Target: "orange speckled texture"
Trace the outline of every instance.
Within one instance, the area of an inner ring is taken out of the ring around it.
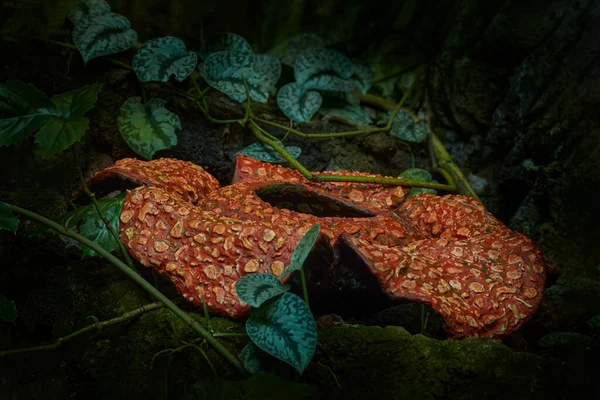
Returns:
[[[249,273],[270,273],[278,276],[288,264],[295,246],[306,231],[317,222],[321,225],[320,240],[328,240],[333,247],[344,241],[355,251],[378,281],[384,293],[394,299],[407,299],[425,302],[443,317],[446,330],[451,337],[482,336],[500,339],[520,328],[533,315],[541,300],[548,270],[556,271],[529,238],[507,228],[474,199],[458,195],[435,196],[426,193],[407,200],[408,188],[386,185],[344,182],[310,182],[297,171],[238,155],[233,184],[220,189],[217,180],[197,165],[177,160],[163,159],[153,161],[123,160],[90,178],[90,184],[115,176],[143,185],[129,192],[121,215],[120,236],[134,258],[174,282],[177,289],[186,299],[201,307],[203,297],[210,311],[233,317],[246,317],[250,308],[238,298],[234,288],[236,280]],[[337,208],[345,207],[364,216],[319,216],[274,206],[260,197],[261,190],[285,186]],[[373,176],[379,175],[341,171],[326,174]]]

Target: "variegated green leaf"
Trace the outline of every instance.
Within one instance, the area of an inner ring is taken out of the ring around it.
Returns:
[[[368,67],[363,65],[355,65],[354,72],[351,78],[355,81],[358,89],[363,93],[367,93],[369,89],[370,89],[374,82],[374,74],[372,70]]]
[[[291,258],[290,265],[285,268],[280,275],[280,279],[285,280],[289,274],[302,268],[306,259],[310,253],[318,237],[320,230],[320,224],[315,224],[308,230],[296,246]]]
[[[224,51],[231,51],[243,53],[254,54],[250,45],[243,37],[233,33],[227,32],[208,42],[208,44],[202,47],[199,54],[200,60],[205,61],[212,53]]]
[[[431,174],[426,170],[418,168],[413,168],[405,171],[401,173],[398,177],[416,181],[428,182],[432,182],[437,183],[437,181],[433,180]],[[437,194],[437,191],[434,189],[424,188],[412,187],[410,192],[407,198],[410,198],[422,193]]]
[[[317,340],[317,331],[313,315],[304,301],[296,295],[291,293],[285,293],[280,296],[267,301],[258,308],[253,310],[250,317],[246,322],[246,331],[251,340],[262,350],[294,367],[299,373],[303,372],[315,353]]]
[[[80,21],[82,17],[86,16],[90,16],[99,15],[110,13],[111,9],[110,5],[106,1],[102,0],[80,0],[77,6],[70,10],[68,14],[68,19],[75,25]]]
[[[242,154],[265,162],[274,163],[283,163],[287,161],[287,160],[271,147],[261,142],[257,142],[250,145],[235,154]],[[298,158],[302,152],[301,148],[294,146],[283,146],[280,142],[279,144],[294,158]]]
[[[121,107],[120,113],[117,119],[119,130],[122,136],[127,143],[135,152],[148,159],[151,159],[156,151],[169,148],[177,144],[177,137],[175,133],[175,129],[181,129],[181,124],[178,116],[165,108],[166,101],[161,99],[152,98],[145,104],[143,104],[140,97],[131,97],[125,101]]]
[[[305,52],[299,56],[294,65],[294,75],[297,84],[308,88],[307,83],[311,84],[310,88],[317,88],[325,90],[336,90],[345,91],[345,89],[337,89],[332,87],[343,86],[343,81],[349,79],[354,71],[354,65],[346,56],[336,51],[328,49],[317,48]],[[336,80],[326,77],[334,77],[339,78]],[[328,85],[332,88],[323,87]]]
[[[110,253],[119,249],[119,245],[110,231],[96,210],[94,205],[92,204],[84,207],[92,208],[85,212],[81,213],[85,215],[79,228],[80,234],[93,241]],[[100,210],[116,232],[119,232],[120,220],[120,216],[124,202],[126,193],[123,193],[115,197],[100,200],[98,203]],[[96,252],[89,248],[82,245],[82,253],[83,257],[90,256],[95,256]]]
[[[282,112],[289,118],[294,121],[301,122],[306,122],[311,120],[313,116],[319,109],[323,100],[320,94],[315,91],[307,91],[301,86],[296,83],[288,83],[279,89],[277,96],[277,103]]]
[[[397,137],[402,140],[407,142],[420,143],[424,141],[428,132],[427,124],[424,122],[415,123],[412,117],[401,109],[396,116],[392,125],[390,132],[391,135]]]
[[[102,89],[103,84],[97,83],[84,86],[78,89],[53,96],[51,100],[59,110],[62,117],[77,116],[83,116],[87,111],[91,110],[94,106]]]
[[[204,65],[204,77],[211,86],[224,93],[236,101],[241,102],[245,101],[247,96],[245,81],[251,96],[253,100],[265,103],[268,99],[269,91],[274,87],[280,76],[281,68],[279,61],[272,57],[264,55],[254,55],[250,53],[230,51],[212,53],[207,59]]]
[[[296,61],[301,54],[312,49],[325,47],[325,41],[318,35],[308,33],[310,34],[301,34],[296,36],[269,52],[269,53],[279,57],[282,64],[284,64],[293,67]]]
[[[145,42],[142,48],[134,54],[132,66],[137,75],[143,82],[156,81],[167,82],[172,75],[180,82],[184,80],[192,73],[196,66],[197,60],[197,55],[193,52],[186,52],[186,48],[183,41],[175,37],[168,36]]]
[[[73,30],[73,41],[83,58],[85,63],[92,59],[106,55],[118,53],[126,50],[132,47],[137,39],[137,33],[131,29],[129,20],[121,15],[114,13],[109,13],[105,14],[84,16],[79,19]]]
[[[266,301],[288,291],[291,286],[281,284],[278,278],[273,275],[267,274],[250,274],[241,278],[237,281],[235,286],[237,294],[241,300],[247,303],[252,307],[258,307]]]

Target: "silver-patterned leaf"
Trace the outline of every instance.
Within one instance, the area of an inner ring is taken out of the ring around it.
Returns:
[[[279,79],[281,68],[279,61],[272,57],[264,55],[255,55],[250,53],[229,51],[212,53],[207,59],[204,65],[204,77],[211,86],[224,93],[236,101],[241,102],[245,101],[247,97],[246,83],[252,99],[263,103],[268,100],[269,92]]]
[[[297,245],[293,253],[290,261],[290,265],[285,268],[280,275],[280,279],[285,280],[289,274],[302,268],[306,259],[310,253],[319,235],[320,229],[320,224],[315,224],[306,232]]]
[[[118,53],[126,50],[133,46],[137,39],[137,33],[131,29],[129,20],[121,15],[114,13],[107,13],[107,14],[84,16],[78,21],[73,30],[73,42],[81,54],[85,63],[92,59],[106,55]]]
[[[267,274],[250,274],[241,278],[237,281],[235,286],[236,292],[239,298],[253,307],[257,308],[266,301],[288,291],[291,286],[281,284],[278,278],[273,275]]]
[[[279,89],[277,96],[277,102],[279,107],[284,114],[293,121],[302,122],[310,121],[315,113],[319,110],[323,100],[321,95],[315,91],[307,91],[301,86],[296,83],[288,83]]]
[[[134,55],[132,63],[133,68],[140,80],[144,82],[154,81],[167,82],[173,75],[178,82],[185,80],[192,73],[196,66],[197,60],[197,55],[193,52],[187,52],[184,42],[178,38],[170,36],[166,36],[145,42],[141,49]]]
[[[220,35],[216,38],[210,41],[207,45],[203,46],[199,53],[199,57],[201,61],[205,61],[212,53],[224,51],[232,51],[252,54],[253,52],[249,43],[242,37],[233,33],[228,32]]]
[[[242,154],[246,156],[254,158],[265,162],[274,163],[283,163],[288,161],[281,156],[278,152],[271,147],[261,142],[257,142],[250,145],[235,154]],[[295,159],[299,157],[302,151],[300,147],[294,146],[283,146],[279,141],[279,144]]]
[[[402,172],[398,177],[417,181],[428,182],[432,182],[437,183],[437,181],[433,180],[431,174],[426,170],[418,168],[412,168]],[[410,198],[422,193],[437,194],[437,191],[434,189],[426,188],[412,187],[410,192],[407,198]]]
[[[177,144],[177,137],[175,133],[175,129],[181,129],[181,124],[178,116],[165,108],[166,101],[161,99],[154,98],[143,104],[140,97],[131,97],[125,101],[121,107],[119,115],[117,119],[119,131],[126,142],[136,153],[150,160],[156,151],[169,148]]]
[[[390,132],[391,135],[397,137],[402,140],[407,142],[420,143],[424,141],[428,132],[428,128],[426,122],[415,123],[412,117],[401,109],[396,116],[392,125]]]
[[[356,90],[358,88],[356,80],[350,79],[343,79],[333,74],[322,74],[314,76],[305,82],[302,86],[307,90],[312,89],[328,91],[343,92]]]
[[[357,105],[348,105],[343,108],[322,108],[318,111],[324,116],[324,119],[337,119],[352,126],[363,127],[372,124],[372,119],[368,113],[364,108]]]
[[[246,331],[251,340],[262,350],[294,367],[301,374],[311,360],[316,350],[317,338],[317,331],[313,315],[304,301],[296,295],[291,293],[285,293],[280,296],[267,301],[261,307],[253,310],[251,316],[246,322]]]
[[[306,51],[317,48],[321,48],[325,47],[325,42],[319,35],[309,33],[307,34],[301,34],[294,37],[288,41],[270,51],[269,53],[279,57],[282,64],[284,64],[293,67],[299,56]]]
[[[106,14],[111,12],[111,7],[106,1],[102,0],[80,0],[77,6],[70,10],[68,14],[68,18],[75,26],[80,21],[82,17],[86,16],[90,16]]]
[[[296,83],[303,86],[311,79],[315,79],[314,85],[319,81],[317,78],[322,75],[332,75],[345,80],[350,78],[354,71],[354,65],[345,55],[333,50],[320,48],[316,48],[302,53],[294,65],[294,74]],[[325,89],[328,90],[337,90],[335,89]]]
[[[375,79],[373,71],[369,67],[362,65],[355,65],[354,73],[352,78],[356,83],[357,88],[363,93],[367,93],[373,84]]]

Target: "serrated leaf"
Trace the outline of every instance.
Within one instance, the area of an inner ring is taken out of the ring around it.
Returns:
[[[413,168],[405,171],[401,173],[398,177],[417,181],[428,182],[432,182],[437,183],[437,181],[433,180],[431,174],[426,170],[418,168]],[[428,188],[424,188],[412,187],[410,192],[407,198],[410,198],[422,193],[437,194],[437,190]]]
[[[133,58],[132,66],[139,79],[144,82],[155,81],[167,82],[173,75],[177,81],[182,82],[196,69],[197,57],[194,52],[186,52],[186,47],[184,42],[176,37],[167,36],[145,42],[142,48],[136,52]]]
[[[257,308],[266,301],[272,298],[281,295],[291,288],[287,285],[282,285],[276,276],[268,274],[251,274],[243,277],[238,280],[235,287],[237,294],[241,300],[247,303],[252,307]]]
[[[80,0],[78,5],[69,11],[68,16],[69,20],[75,25],[85,16],[89,16],[100,15],[110,13],[111,9],[110,5],[106,1],[102,0]]]
[[[129,20],[123,16],[115,13],[109,13],[105,14],[84,16],[79,19],[73,30],[73,41],[86,63],[91,59],[111,54],[115,54],[126,50],[132,47],[137,40],[137,35],[136,31],[132,30]]]
[[[177,137],[175,133],[175,129],[181,129],[181,124],[178,116],[165,108],[166,101],[161,99],[150,99],[145,105],[141,103],[141,97],[131,97],[125,101],[121,107],[119,115],[117,119],[119,131],[126,142],[136,153],[150,160],[156,151],[169,148],[177,144]]]
[[[356,83],[357,88],[363,93],[367,93],[373,84],[375,79],[373,71],[369,67],[362,65],[355,65],[354,72],[352,78]]]
[[[273,163],[283,163],[287,161],[277,152],[271,147],[261,142],[257,142],[250,145],[236,153],[236,155],[241,154],[266,162]],[[279,144],[295,159],[299,157],[302,151],[300,147],[294,146],[283,146],[280,141]]]
[[[251,316],[246,322],[246,331],[251,340],[262,350],[294,367],[301,374],[314,356],[317,340],[317,331],[313,315],[304,301],[296,295],[291,293],[285,293],[280,296],[267,301],[261,307],[253,310]]]
[[[324,90],[341,90],[332,87],[343,86],[344,80],[348,80],[354,72],[354,65],[346,56],[334,50],[318,48],[307,51],[300,55],[294,65],[294,75],[297,84],[308,88],[307,83],[311,81],[311,88],[317,88],[317,86],[327,86],[331,84],[332,88],[318,87]],[[354,88],[354,82],[351,83]]]
[[[319,109],[323,100],[320,94],[315,91],[307,91],[301,86],[296,83],[288,83],[279,89],[277,96],[277,103],[282,112],[290,119],[299,122],[306,122],[311,120],[313,116]]]
[[[89,209],[83,218],[79,230],[80,234],[93,241],[103,248],[107,251],[112,252],[118,249],[119,245],[103,221],[98,214],[92,203],[85,207],[92,207],[93,211]],[[112,198],[97,202],[101,211],[116,232],[119,232],[120,219],[120,215],[124,202],[125,194]],[[89,248],[82,245],[82,251],[83,257],[90,256],[95,256],[96,252]]]
[[[346,122],[347,123],[359,127],[369,126],[372,122],[371,118],[364,108],[357,105],[348,105],[343,108],[322,108],[318,111],[325,117],[322,119],[329,119],[336,118]]]
[[[45,122],[36,135],[35,142],[40,145],[40,150],[46,154],[53,155],[58,153],[66,149],[76,142],[80,141],[83,136],[89,127],[89,121],[86,117],[73,116],[67,118],[59,117],[55,117]]]
[[[294,37],[282,46],[284,51],[279,51],[275,48],[275,53],[281,54],[280,59],[283,64],[293,67],[299,56],[308,50],[325,47],[325,42],[321,37],[315,34],[301,34]]]
[[[103,84],[99,83],[86,85],[78,89],[53,96],[51,100],[59,110],[61,117],[78,116],[83,116],[85,113],[93,108],[98,98],[98,94],[101,92]]]
[[[288,275],[302,268],[306,259],[310,253],[319,235],[320,229],[320,224],[315,224],[308,230],[298,243],[291,257],[290,265],[285,268],[280,275],[280,279],[282,280],[286,279]]]
[[[250,53],[227,51],[213,53],[209,56],[204,64],[204,78],[211,86],[226,94],[234,100],[241,103],[246,100],[247,94],[245,80],[252,99],[258,102],[265,103],[268,99],[269,92],[275,85],[281,73],[281,66],[278,60],[272,57],[264,55],[254,55]]]
[[[0,85],[0,146],[18,143],[29,135],[46,121],[54,116],[59,115],[59,111],[46,95],[33,86],[20,81],[9,81]]]
[[[16,307],[13,301],[7,299],[7,298],[0,294],[0,320],[12,322],[16,321]]]
[[[19,219],[13,215],[10,206],[6,203],[0,201],[0,230],[8,230],[14,233],[18,229],[19,223]]]
[[[402,140],[408,142],[419,143],[423,142],[426,137],[428,132],[428,128],[425,122],[415,123],[412,117],[401,109],[396,116],[392,125],[390,132],[391,135],[397,137]]]

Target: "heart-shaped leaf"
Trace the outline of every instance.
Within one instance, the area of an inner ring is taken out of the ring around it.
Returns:
[[[252,342],[250,342],[243,348],[238,357],[245,369],[252,374],[262,371],[267,372],[276,369],[281,363],[281,361],[267,354]]]
[[[74,27],[73,32],[73,42],[81,54],[85,63],[92,59],[106,55],[118,53],[126,50],[133,46],[137,39],[137,33],[131,29],[129,20],[121,15],[114,13],[108,13],[106,14],[83,16]]]
[[[59,115],[59,111],[46,95],[31,85],[18,81],[9,81],[0,85],[0,146],[18,143],[37,129],[45,122],[55,116]]]
[[[156,151],[169,148],[177,144],[177,137],[175,133],[175,129],[181,129],[181,124],[178,116],[165,108],[166,101],[161,99],[152,98],[145,104],[141,104],[141,97],[131,97],[125,101],[121,107],[119,115],[117,119],[119,131],[126,142],[136,153],[150,160]]]
[[[89,205],[85,207],[91,206],[93,210],[87,211],[79,228],[80,234],[93,241],[99,245],[107,251],[112,252],[119,249],[119,245],[105,224],[96,211],[94,205]],[[120,214],[124,203],[125,193],[112,198],[103,199],[98,202],[99,208],[116,232],[119,232],[120,218]],[[96,252],[87,247],[82,245],[82,253],[83,257],[90,256],[95,256]]]
[[[283,64],[293,67],[296,61],[301,54],[312,49],[325,47],[325,41],[318,35],[308,33],[310,34],[301,34],[294,37],[271,51],[270,54],[278,56]]]
[[[359,127],[363,127],[372,124],[372,120],[369,114],[364,108],[357,105],[347,105],[343,108],[322,108],[318,111],[324,116],[324,119],[338,119],[345,123]]]
[[[437,181],[433,180],[431,174],[426,170],[418,168],[414,168],[404,171],[397,177],[404,178],[416,181],[429,182],[433,182],[437,183]],[[412,187],[410,192],[407,198],[410,198],[422,193],[437,194],[437,191],[434,189],[424,188]]]
[[[168,36],[145,42],[142,48],[133,56],[132,66],[137,75],[142,82],[155,81],[167,82],[172,75],[180,82],[184,80],[192,73],[196,66],[197,60],[197,55],[193,52],[186,52],[186,48],[183,41],[175,37]]]
[[[241,102],[245,101],[247,96],[246,83],[252,99],[258,102],[266,102],[270,91],[278,80],[281,73],[281,67],[279,61],[272,57],[264,55],[255,55],[250,53],[229,51],[215,52],[209,56],[204,64],[204,78],[211,86],[224,93],[236,101]]]
[[[243,37],[233,33],[228,32],[222,34],[208,42],[207,45],[203,46],[199,53],[199,57],[201,61],[205,61],[212,53],[224,51],[231,51],[243,53],[254,54],[250,45]]]
[[[279,89],[277,96],[277,103],[282,112],[290,119],[299,122],[306,122],[311,120],[313,116],[319,109],[323,100],[320,94],[315,91],[307,91],[301,86],[293,82],[285,85]]]
[[[247,303],[252,307],[258,307],[266,301],[272,298],[281,295],[291,288],[287,285],[282,285],[276,276],[268,274],[250,274],[239,279],[236,283],[235,287],[237,294],[241,300]]]
[[[318,237],[320,230],[320,224],[315,224],[308,230],[298,243],[291,257],[290,265],[285,268],[280,275],[280,280],[285,280],[289,274],[302,268],[306,259],[310,253]]]
[[[68,14],[68,19],[75,25],[85,16],[89,16],[100,15],[110,13],[111,9],[110,5],[106,1],[102,0],[80,0],[77,6],[71,9]]]
[[[424,141],[428,132],[428,128],[425,122],[415,123],[412,117],[401,109],[396,116],[392,125],[390,132],[391,135],[397,137],[402,140],[407,142],[420,143]]]
[[[335,87],[344,85],[344,81],[349,79],[354,71],[354,64],[344,55],[334,50],[319,48],[315,48],[307,51],[300,55],[294,65],[294,74],[297,84],[309,88],[307,84],[310,80],[311,88],[317,88],[325,90],[337,90],[346,91],[343,89],[336,89]],[[354,87],[355,83],[350,81],[350,83]],[[328,85],[332,86],[331,88],[323,87]]]
[[[9,300],[5,297],[0,294],[0,320],[12,322],[16,321],[16,307],[13,301]]]
[[[257,142],[250,145],[235,154],[242,154],[265,162],[274,163],[283,163],[287,161],[277,152],[271,147],[261,142]],[[281,146],[295,159],[299,157],[302,151],[300,147],[294,146]],[[279,142],[280,146],[282,144]]]
[[[93,108],[103,85],[99,83],[84,86],[78,89],[53,96],[51,100],[59,110],[60,116],[64,117],[75,116],[83,116],[88,111]]]
[[[267,301],[260,307],[253,310],[250,317],[246,322],[246,331],[251,340],[262,350],[294,367],[301,374],[314,356],[317,340],[317,331],[313,315],[304,301],[296,295],[291,293],[285,293],[280,296]]]
[[[19,219],[13,215],[10,206],[6,203],[0,201],[0,230],[8,230],[14,233],[18,229],[19,223]]]
[[[39,144],[41,152],[51,155],[56,154],[66,149],[76,142],[80,141],[83,136],[89,127],[89,121],[86,117],[73,116],[68,118],[60,117],[55,117],[45,122],[36,135],[35,142]]]
[[[355,81],[358,89],[363,93],[367,93],[373,84],[375,79],[373,71],[369,67],[362,65],[355,65],[354,72],[351,79]]]

